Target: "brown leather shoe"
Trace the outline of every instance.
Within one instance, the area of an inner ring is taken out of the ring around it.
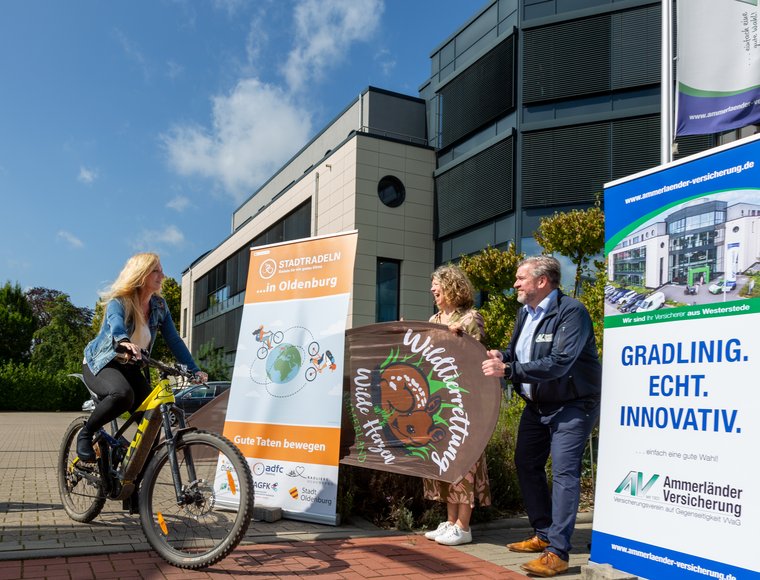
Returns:
[[[533,553],[539,553],[549,546],[549,542],[543,540],[536,535],[521,542],[507,544],[507,548],[512,552]]]
[[[569,565],[567,561],[563,560],[553,552],[545,551],[540,557],[525,564],[521,565],[521,569],[531,574],[541,577],[552,577],[567,572]]]

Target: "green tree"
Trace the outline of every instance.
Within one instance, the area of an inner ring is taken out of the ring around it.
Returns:
[[[608,284],[606,262],[602,261],[595,261],[596,271],[594,280],[584,280],[581,294],[579,299],[586,307],[592,320],[597,347],[601,359],[603,351],[604,309],[604,288]]]
[[[61,372],[80,372],[84,347],[92,336],[91,329],[92,310],[76,307],[71,303],[67,294],[57,293],[53,299],[47,303],[45,309],[47,324],[39,328],[34,334],[35,345],[32,353],[30,365],[38,369],[52,373]]]
[[[4,286],[0,287],[0,362],[7,361],[23,362],[28,361],[32,345],[33,335],[38,326],[34,313],[19,284],[11,285],[9,280]]]
[[[196,359],[198,364],[201,369],[208,374],[210,380],[230,380],[230,370],[225,358],[223,347],[216,348],[214,338],[201,345],[198,351]]]
[[[510,338],[519,306],[512,288],[515,280],[517,265],[525,256],[516,252],[513,244],[505,252],[489,246],[474,256],[464,256],[460,259],[459,266],[467,275],[476,289],[485,293],[483,304],[479,309],[484,319],[488,343],[491,348],[506,348]]]
[[[569,212],[557,213],[550,217],[542,218],[539,227],[533,236],[547,254],[558,254],[568,257],[576,267],[575,282],[572,295],[577,298],[582,288],[582,279],[584,274],[588,274],[590,260],[595,256],[601,253],[604,247],[604,215],[598,201],[594,206],[586,210],[573,210]]]

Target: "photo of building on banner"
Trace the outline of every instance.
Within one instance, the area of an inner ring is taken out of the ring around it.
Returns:
[[[760,483],[751,464],[760,440],[760,392],[756,386],[760,370],[760,201],[760,139],[753,137],[605,185],[606,251],[609,281],[605,310],[602,404],[591,560],[644,578],[760,578],[760,568],[752,546],[760,533]],[[624,295],[631,292],[642,297],[638,307],[625,310]]]
[[[712,134],[760,123],[760,33],[758,29],[758,2],[754,0],[690,0],[677,2],[677,33],[678,45],[676,109],[676,135]]]
[[[498,378],[483,376],[481,364],[486,357],[485,348],[471,336],[454,334],[445,326],[433,323],[400,321],[370,325],[348,330],[346,340],[346,384],[341,463],[351,465],[455,483],[463,478],[483,453],[497,422],[502,392]]]
[[[336,508],[344,355],[345,330],[352,284],[357,235],[354,232],[252,248],[238,345],[223,434],[235,443],[247,458],[253,474],[257,505],[282,508],[283,517],[336,525]]]

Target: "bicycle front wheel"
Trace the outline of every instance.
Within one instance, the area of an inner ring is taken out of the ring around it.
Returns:
[[[106,500],[99,468],[97,464],[84,464],[77,459],[76,444],[77,436],[89,417],[84,415],[74,420],[68,427],[64,435],[59,452],[57,467],[57,476],[60,495],[64,509],[70,518],[79,522],[90,522],[101,512]]]
[[[176,442],[176,454],[181,490],[178,501],[168,448],[164,446],[159,449],[147,467],[139,492],[139,507],[142,527],[151,546],[169,563],[182,568],[198,569],[215,563],[227,556],[238,544],[247,530],[253,511],[253,487],[251,473],[241,452],[227,439],[217,434],[201,431],[192,431],[178,435]]]

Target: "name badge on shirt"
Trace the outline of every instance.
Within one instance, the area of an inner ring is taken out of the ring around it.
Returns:
[[[548,334],[541,333],[536,336],[535,341],[537,343],[549,343],[553,341],[553,335],[552,333]]]

